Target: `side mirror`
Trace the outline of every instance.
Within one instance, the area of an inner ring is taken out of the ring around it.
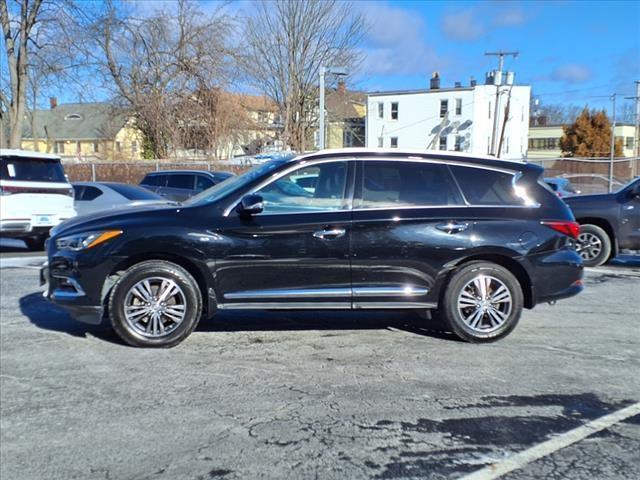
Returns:
[[[264,207],[263,203],[263,199],[261,195],[255,194],[251,194],[243,197],[239,205],[238,206],[237,210],[240,215],[251,215],[258,214],[262,212]]]

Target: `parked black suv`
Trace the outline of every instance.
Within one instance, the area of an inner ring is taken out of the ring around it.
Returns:
[[[218,309],[439,309],[452,331],[469,342],[483,342],[505,337],[517,324],[523,307],[532,308],[538,303],[569,297],[581,291],[582,263],[574,245],[579,228],[566,204],[541,184],[541,167],[486,158],[470,158],[459,154],[350,149],[315,153],[289,160],[273,161],[217,185],[179,206],[135,209],[69,221],[54,230],[48,246],[49,265],[43,272],[49,298],[81,320],[97,324],[107,310],[113,328],[127,344],[139,346],[174,346],[190,334],[202,316],[211,317]],[[317,177],[312,187],[302,188],[293,180],[308,176]]]
[[[168,170],[164,171],[149,172],[140,183],[140,185],[170,200],[177,201],[183,201],[225,180],[234,174],[227,172],[215,172],[200,170]]]
[[[616,257],[621,249],[629,249],[636,250],[640,249],[640,178],[637,178],[616,192],[608,194],[585,195],[565,198],[566,203],[570,206],[580,227],[580,233],[578,237],[578,250],[583,259],[584,266],[598,266]]]

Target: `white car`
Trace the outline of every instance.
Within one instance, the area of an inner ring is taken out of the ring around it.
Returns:
[[[57,155],[21,150],[0,149],[0,236],[23,239],[31,250],[42,250],[50,229],[67,219],[76,216],[74,205],[74,190],[65,175],[60,159]]]

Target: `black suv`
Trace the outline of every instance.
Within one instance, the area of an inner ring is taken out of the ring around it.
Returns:
[[[350,149],[315,153],[288,160],[275,160],[219,184],[179,206],[134,209],[66,222],[54,230],[48,246],[48,263],[41,278],[48,283],[46,296],[81,320],[98,324],[106,311],[115,330],[126,343],[138,346],[174,346],[190,334],[202,316],[212,317],[218,309],[438,309],[452,331],[467,342],[486,342],[506,336],[518,323],[522,308],[575,295],[582,290],[582,260],[574,248],[578,227],[568,207],[541,183],[539,166],[486,158],[472,158],[459,154]],[[316,181],[303,188],[294,181],[308,176]]]
[[[580,233],[578,237],[578,250],[582,257],[585,266],[598,266],[615,257],[621,249],[640,250],[640,178],[637,178],[616,192],[608,194],[585,195],[565,198],[566,203],[570,206],[580,226]]]
[[[227,172],[215,172],[199,170],[167,170],[163,171],[151,172],[145,175],[140,185],[170,200],[177,201],[183,201],[225,180],[234,174]]]

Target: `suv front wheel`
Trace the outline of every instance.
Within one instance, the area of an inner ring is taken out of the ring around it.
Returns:
[[[199,288],[195,280],[183,267],[167,261],[153,260],[139,263],[128,269],[120,278],[112,290],[109,301],[109,315],[112,326],[118,335],[129,345],[143,347],[172,347],[184,340],[196,327],[202,312],[202,301]]]
[[[523,306],[523,295],[521,286],[513,274],[502,266],[488,262],[472,262],[464,266],[454,274],[445,292],[442,304],[442,317],[454,334],[463,340],[470,342],[479,343],[495,341],[508,335],[516,326],[520,318]]]

